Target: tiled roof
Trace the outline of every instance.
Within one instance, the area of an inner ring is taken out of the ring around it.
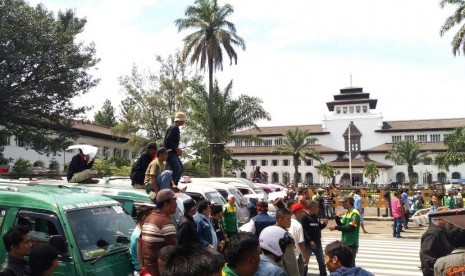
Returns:
[[[465,126],[465,118],[453,118],[449,119],[434,119],[416,120],[394,121],[387,121],[383,122],[383,126],[381,130],[376,130],[379,132],[398,132],[426,130],[451,130],[461,126]]]
[[[321,123],[317,125],[298,125],[280,126],[264,127],[260,127],[260,130],[253,128],[237,132],[232,135],[235,136],[255,135],[259,136],[273,136],[282,135],[289,130],[297,128],[303,130],[308,130],[310,134],[329,134],[329,132],[323,131]]]
[[[89,123],[87,123],[80,121],[74,121],[72,128],[76,130],[82,135],[93,137],[106,139],[113,140],[117,140],[122,142],[126,142],[128,141],[128,137],[122,136],[116,136],[112,133],[110,128],[105,127]]]
[[[441,152],[447,151],[447,149],[446,145],[442,142],[429,142],[427,143],[420,143],[420,148],[422,151]],[[392,149],[393,149],[394,144],[392,143],[386,143],[369,149],[363,150],[362,151],[362,152],[371,153],[386,153]]]
[[[276,147],[270,146],[258,146],[256,147],[228,147],[229,150],[231,150],[233,155],[277,155],[279,154],[274,152],[275,148]],[[321,145],[315,145],[314,147],[318,152],[323,154],[332,153],[337,153],[341,152],[341,151],[334,149]]]
[[[393,166],[387,164],[368,159],[363,158],[359,159],[360,158],[356,158],[351,160],[351,167],[354,168],[364,168],[366,164],[371,163],[375,163],[377,168],[390,168]],[[335,168],[349,168],[349,161],[347,160],[336,160],[326,163],[326,164],[330,165]]]

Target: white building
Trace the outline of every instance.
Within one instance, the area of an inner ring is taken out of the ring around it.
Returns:
[[[350,183],[350,167],[354,182],[371,182],[363,176],[363,169],[366,163],[375,162],[380,172],[380,176],[376,179],[375,183],[408,182],[407,165],[397,165],[390,161],[385,159],[387,152],[393,148],[394,143],[404,140],[418,140],[421,144],[421,150],[433,153],[431,157],[440,152],[444,152],[448,149],[443,143],[445,136],[457,127],[465,125],[465,118],[453,119],[412,120],[400,121],[384,121],[381,113],[376,112],[377,99],[370,99],[369,93],[363,92],[363,88],[351,87],[340,90],[340,94],[334,95],[334,100],[326,103],[331,114],[324,116],[321,124],[309,125],[261,127],[259,131],[252,129],[241,131],[234,134],[238,138],[227,145],[235,159],[241,160],[245,165],[244,171],[236,173],[242,177],[251,177],[254,166],[261,166],[260,170],[267,173],[269,182],[276,182],[289,183],[294,179],[294,169],[291,156],[284,156],[274,153],[274,147],[282,144],[282,137],[287,130],[296,128],[309,130],[309,138],[318,138],[315,147],[324,159],[321,163],[326,163],[334,167],[340,173],[336,176],[335,183]],[[423,184],[439,182],[443,183],[464,177],[465,165],[450,168],[450,172],[439,168],[433,164],[420,164],[414,166],[415,176],[414,182]],[[302,162],[298,169],[304,183],[323,183],[323,179],[318,174],[318,169],[314,167],[319,165],[319,161]],[[244,140],[239,137],[244,135],[258,135],[263,141]],[[350,128],[350,140],[352,157],[350,166],[348,156],[349,126]]]
[[[74,144],[84,144],[93,145],[99,148],[97,155],[97,158],[120,156],[130,159],[138,158],[139,150],[132,149],[127,143],[129,139],[126,137],[114,136],[108,128],[88,123],[75,122],[73,128],[79,135],[78,139],[70,141]],[[78,149],[59,152],[55,155],[46,156],[26,147],[24,141],[19,137],[11,136],[6,138],[6,144],[3,153],[5,158],[13,158],[13,163],[10,163],[10,168],[17,159],[22,158],[30,161],[34,163],[41,160],[47,168],[49,164],[54,158],[60,165],[60,170],[63,170],[63,164],[69,164],[72,158],[78,151]]]

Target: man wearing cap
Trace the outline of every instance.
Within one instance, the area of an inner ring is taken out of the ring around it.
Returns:
[[[193,217],[196,213],[196,208],[194,199],[188,199],[183,202],[184,212],[183,216],[180,221],[178,228],[177,236],[177,240],[179,245],[193,243],[198,243],[199,241],[196,234],[197,228],[196,224]]]
[[[168,156],[167,165],[173,172],[172,176],[173,180],[175,186],[177,186],[182,174],[184,168],[182,163],[179,157],[182,155],[182,149],[179,148],[180,140],[180,131],[179,127],[184,125],[186,121],[186,116],[184,112],[179,112],[175,114],[174,122],[167,130],[165,134],[164,142],[164,146],[168,151]]]
[[[277,264],[282,258],[285,252],[287,245],[294,243],[293,239],[287,231],[278,226],[269,226],[262,231],[259,237],[260,246],[262,250],[262,254],[260,257],[259,269],[255,274],[255,276],[287,276],[286,272]]]
[[[142,227],[142,232],[141,236],[142,244],[142,258],[145,271],[154,276],[160,276],[160,274],[157,262],[160,249],[168,245],[177,245],[176,229],[170,216],[175,213],[177,205],[176,202],[177,195],[170,189],[161,189],[156,196],[156,209],[150,212],[150,213],[146,218]]]
[[[147,145],[145,149],[141,154],[139,158],[133,163],[130,174],[131,183],[134,188],[143,189],[144,187],[144,183],[145,175],[147,168],[152,160],[156,157],[157,145],[155,142],[152,142]]]
[[[230,194],[229,194],[227,198],[228,199],[228,203],[224,205],[223,210],[223,218],[222,218],[226,233],[227,233],[228,237],[232,237],[234,235],[238,233],[237,212],[237,208],[235,205],[235,199],[234,195]]]
[[[166,170],[166,161],[169,156],[165,147],[158,148],[156,154],[156,158],[148,165],[147,169],[144,183],[148,194],[153,191],[155,195],[159,190],[163,189],[167,189],[171,187],[171,171]]]
[[[303,207],[300,203],[296,203],[291,206],[291,210],[293,214],[293,216],[291,220],[291,224],[288,230],[294,238],[295,243],[295,247],[294,252],[296,256],[299,269],[299,275],[306,275],[308,268],[307,268],[309,257],[306,252],[305,245],[304,235],[302,226],[300,222],[305,213],[305,209]]]
[[[67,178],[68,182],[73,183],[97,183],[97,180],[94,181],[92,178],[97,176],[97,171],[91,169],[94,163],[95,157],[90,161],[90,154],[84,154],[80,148],[79,153],[73,157],[68,167],[67,174]]]
[[[342,239],[341,241],[345,244],[351,249],[353,258],[352,257],[351,267],[355,267],[355,261],[356,255],[358,251],[359,242],[360,220],[360,215],[358,211],[354,208],[354,201],[353,197],[346,196],[339,200],[342,201],[342,207],[348,211],[342,216],[340,212],[337,212],[335,220],[337,225],[328,227],[329,230],[332,231],[337,230],[342,232]]]

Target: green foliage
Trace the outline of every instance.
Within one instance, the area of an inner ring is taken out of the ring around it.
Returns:
[[[113,157],[109,159],[104,159],[95,161],[94,164],[92,168],[98,171],[99,177],[112,176],[129,176],[131,168],[129,161],[127,162],[123,162],[121,157],[118,159]]]
[[[94,122],[95,124],[111,128],[117,125],[117,120],[115,116],[115,110],[111,103],[110,99],[106,99],[103,104],[102,109],[97,112],[94,116]]]
[[[440,3],[441,8],[443,8],[447,5],[456,5],[456,10],[452,15],[448,17],[440,29],[440,35],[444,36],[446,32],[457,26],[461,24],[464,18],[465,12],[465,2],[462,0],[442,0]],[[465,25],[459,26],[459,28],[456,34],[455,34],[451,43],[453,55],[455,56],[462,51],[465,55]]]
[[[447,146],[448,150],[446,153],[442,153],[437,155],[435,159],[435,164],[440,168],[444,168],[448,171],[450,166],[457,166],[461,164],[465,163],[465,127],[460,127],[455,129],[452,133],[448,134],[444,140],[444,144]]]
[[[26,172],[27,170],[27,169],[31,167],[31,162],[28,160],[21,158],[20,158],[15,161],[15,162],[12,169],[12,172],[18,174],[22,174]]]
[[[324,184],[326,184],[326,180],[327,180],[331,181],[338,173],[331,165],[325,164],[321,164],[317,167],[318,169],[318,174],[320,174],[324,179]]]
[[[394,144],[394,148],[390,151],[388,153],[385,158],[386,160],[390,160],[398,164],[403,164],[407,165],[408,176],[409,178],[410,190],[413,183],[414,173],[413,166],[423,162],[431,162],[433,158],[429,157],[429,152],[421,152],[420,143],[417,141],[402,140],[401,142]]]
[[[48,167],[51,172],[54,173],[59,173],[60,167],[59,162],[54,159],[53,158],[49,164],[49,167]]]
[[[34,162],[32,166],[35,167],[43,167],[44,169],[45,165],[44,161],[40,160],[38,160]]]
[[[87,20],[75,17],[75,12],[71,10],[59,12],[56,16],[42,5],[32,7],[26,2],[22,0],[6,0],[0,10],[0,107],[0,123],[7,135],[14,135],[21,138],[25,142],[26,146],[39,152],[50,153],[62,150],[63,143],[76,135],[72,133],[70,127],[73,119],[83,114],[86,108],[82,107],[74,108],[70,100],[87,92],[98,83],[88,72],[97,62],[94,45],[89,45],[76,41],[76,36],[83,31]]]
[[[365,165],[363,171],[364,169],[364,176],[370,179],[371,180],[371,184],[374,184],[375,179],[378,177],[379,177],[379,171],[375,163],[369,163]]]
[[[197,159],[193,159],[195,160],[190,160],[184,163],[185,170],[183,174],[190,177],[200,177],[205,178],[203,177],[208,177],[208,163],[201,161],[203,160]]]
[[[318,140],[315,138],[308,138],[309,134],[308,130],[301,130],[297,128],[286,131],[284,134],[283,145],[275,148],[273,151],[281,155],[288,155],[292,156],[293,160],[293,165],[295,170],[294,179],[295,183],[299,182],[299,176],[298,167],[302,160],[309,160],[311,159],[321,161],[322,159],[321,154],[313,147],[308,144],[313,144]],[[310,143],[307,142],[307,139],[310,139]]]
[[[188,115],[189,121],[188,133],[191,134],[191,139],[201,148],[201,152],[210,154],[208,158],[213,169],[210,173],[211,176],[221,176],[222,163],[224,159],[230,159],[230,153],[224,149],[224,143],[229,142],[232,138],[232,134],[238,130],[251,127],[258,128],[256,121],[262,119],[270,120],[270,115],[266,112],[262,106],[262,101],[258,98],[245,95],[241,95],[237,98],[232,98],[232,80],[225,89],[221,91],[216,81],[212,100],[212,104],[211,108],[208,107],[209,101],[209,96],[205,90],[205,87],[198,85],[194,91],[189,95],[188,99],[191,109]]]

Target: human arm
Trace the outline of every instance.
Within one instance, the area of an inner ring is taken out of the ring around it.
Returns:
[[[434,273],[434,265],[438,257],[437,254],[437,247],[440,246],[437,237],[431,233],[427,232],[422,236],[421,243],[420,256],[421,264],[421,268],[424,275],[432,276]]]
[[[239,230],[242,232],[249,232],[255,234],[255,225],[254,220],[251,219],[250,221],[245,224],[241,226]]]
[[[309,258],[310,258],[306,252],[305,244],[306,243],[302,242],[298,244],[300,251],[302,254],[303,259],[305,264],[308,264],[309,260]]]

